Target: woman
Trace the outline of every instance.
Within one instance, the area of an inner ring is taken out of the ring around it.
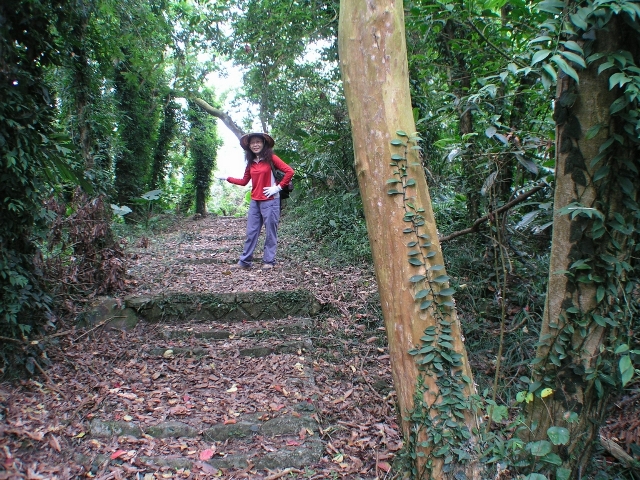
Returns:
[[[263,223],[266,233],[263,257],[263,270],[273,269],[276,260],[277,238],[277,231],[280,215],[280,197],[279,193],[291,180],[294,174],[294,170],[273,153],[274,140],[269,134],[252,132],[241,136],[240,145],[245,151],[246,168],[243,178],[234,178],[230,177],[223,179],[234,184],[244,186],[252,181],[251,198],[247,221],[247,236],[242,254],[237,264],[232,268],[249,269],[252,265],[254,252]],[[280,183],[276,183],[272,166],[285,173]]]

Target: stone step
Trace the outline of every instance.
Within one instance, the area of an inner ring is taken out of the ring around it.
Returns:
[[[221,322],[177,324],[165,324],[157,334],[165,343],[145,349],[149,355],[168,359],[178,356],[199,357],[220,355],[227,356],[237,353],[242,356],[255,357],[262,357],[273,354],[287,354],[302,355],[313,350],[313,342],[305,335],[313,329],[314,321],[309,318],[248,322],[238,322],[226,325]]]
[[[239,416],[234,422],[205,426],[193,426],[182,422],[170,421],[148,426],[136,422],[92,420],[90,426],[90,434],[83,440],[97,450],[94,455],[76,454],[75,459],[94,473],[109,464],[114,465],[129,463],[139,469],[163,467],[176,471],[201,467],[203,462],[213,469],[245,469],[251,465],[253,470],[275,470],[289,468],[300,468],[317,463],[323,455],[325,447],[318,434],[317,424],[308,411],[300,413],[293,412],[273,417],[267,413],[258,413]],[[117,448],[122,450],[139,445],[140,441],[147,443],[157,441],[162,445],[175,441],[182,442],[181,454],[163,455],[137,455],[137,450],[126,450],[125,454],[113,460],[104,450]],[[210,448],[211,456],[205,460],[199,459],[199,453]],[[107,447],[108,440],[118,438],[118,447]],[[310,403],[306,408],[314,409]]]
[[[229,322],[255,320],[278,319],[299,316],[308,317],[317,315],[321,309],[321,305],[310,292],[303,290],[293,290],[291,291],[223,293],[198,294],[176,293],[163,295],[143,297],[134,296],[125,298],[125,306],[132,309],[148,321],[166,322],[187,321],[214,322],[219,321]]]
[[[311,332],[314,327],[314,321],[310,318],[290,318],[286,319],[247,323],[239,322],[232,323],[220,322],[215,322],[184,324],[165,324],[159,334],[160,337],[166,340],[182,339],[191,337],[199,339],[212,340],[223,340],[238,337],[280,337],[295,334],[302,334]]]

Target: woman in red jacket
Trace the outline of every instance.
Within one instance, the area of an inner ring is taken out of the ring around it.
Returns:
[[[291,180],[294,174],[294,170],[273,153],[274,140],[269,134],[252,132],[241,136],[240,145],[245,151],[245,159],[247,164],[243,178],[225,178],[228,182],[243,186],[247,185],[251,180],[251,200],[247,220],[247,236],[242,253],[235,268],[249,269],[252,265],[254,252],[262,226],[264,225],[266,234],[263,257],[263,269],[270,269],[274,267],[276,260],[277,238],[277,231],[280,215],[280,192]],[[272,166],[286,174],[278,185],[274,176]]]

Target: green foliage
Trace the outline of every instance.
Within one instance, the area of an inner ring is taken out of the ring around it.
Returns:
[[[37,264],[40,257],[34,238],[40,234],[50,216],[43,206],[43,198],[50,182],[57,181],[60,175],[74,179],[68,155],[69,150],[64,139],[52,128],[54,123],[51,94],[43,83],[44,69],[58,61],[52,27],[63,19],[64,2],[35,1],[3,3],[0,7],[0,99],[0,182],[3,191],[0,200],[0,216],[2,223],[0,234],[0,335],[19,339],[31,332],[33,327],[41,327],[45,324],[44,314],[48,311],[51,300],[42,288],[40,273]]]
[[[371,253],[369,244],[367,240],[367,231],[360,197],[356,194],[348,193],[303,198],[295,196],[295,202],[287,206],[287,220],[283,222],[281,228],[288,229],[298,234],[312,239],[321,245],[321,253],[331,260],[340,263],[357,263],[371,260]]]
[[[189,145],[190,161],[187,167],[187,178],[190,182],[182,205],[187,208],[191,206],[187,199],[194,203],[196,213],[206,215],[206,205],[210,196],[211,176],[216,166],[217,151],[221,144],[221,140],[217,135],[217,126],[215,118],[209,115],[190,102],[190,106],[187,116],[190,123],[190,141]]]
[[[227,216],[244,216],[248,212],[249,202],[247,198],[245,189],[230,185],[226,182],[215,182],[211,188],[211,197],[207,205],[209,212],[216,215]]]

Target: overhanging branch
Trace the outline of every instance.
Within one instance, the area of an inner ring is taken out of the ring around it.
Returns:
[[[477,231],[481,224],[482,224],[493,216],[501,213],[511,208],[517,204],[520,203],[548,185],[547,183],[540,183],[528,191],[520,195],[511,201],[507,203],[486,215],[474,221],[473,225],[470,227],[439,238],[440,243],[442,243],[463,235]]]
[[[193,96],[187,93],[178,91],[171,91],[171,96],[178,98],[187,98],[195,103],[206,112],[220,119],[239,140],[244,135],[244,131],[236,124],[226,112],[212,106],[207,102],[202,99]]]
[[[205,111],[210,114],[220,119],[231,131],[239,140],[244,134],[244,131],[235,123],[227,113],[223,111],[212,106],[205,101],[199,98],[193,98],[193,101]]]

